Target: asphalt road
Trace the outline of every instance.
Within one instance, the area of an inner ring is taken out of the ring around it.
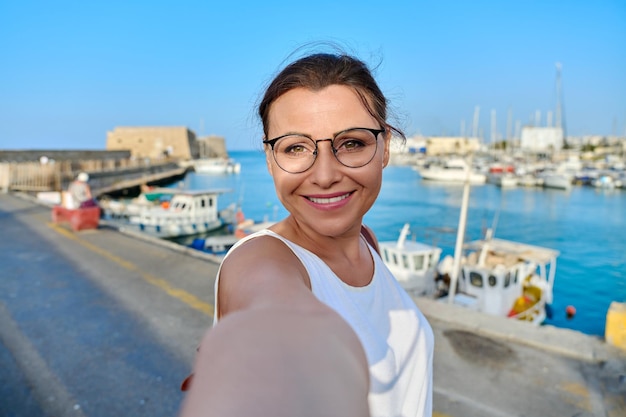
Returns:
[[[65,227],[50,224],[50,210],[26,199],[0,194],[0,416],[77,416],[176,416],[183,396],[178,387],[191,368],[197,344],[212,320],[214,276],[218,267],[211,257],[128,235],[107,227],[75,233]],[[525,324],[473,313],[460,308],[418,298],[417,303],[429,318],[436,335],[434,416],[626,416],[626,353],[606,346],[602,341],[572,331],[547,327],[536,329]]]
[[[198,342],[211,321],[215,264],[136,239],[105,228],[77,233],[49,223],[49,210],[12,198],[1,198],[0,203],[0,262],[2,269],[0,283],[1,363],[0,416],[172,416],[177,414],[182,397],[179,384],[189,372]]]

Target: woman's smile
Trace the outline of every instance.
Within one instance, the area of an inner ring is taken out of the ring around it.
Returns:
[[[317,209],[324,210],[332,210],[340,208],[346,206],[349,202],[353,192],[347,192],[349,193],[344,193],[325,196],[304,196],[306,201],[313,207]]]

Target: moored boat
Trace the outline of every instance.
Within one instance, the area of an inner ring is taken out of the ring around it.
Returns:
[[[433,296],[436,290],[435,285],[435,275],[441,252],[440,248],[412,240],[406,240],[410,232],[410,225],[406,223],[401,231],[397,241],[383,241],[379,242],[380,253],[383,260],[386,265],[403,288],[413,295],[422,295]]]
[[[116,222],[123,226],[134,228],[141,232],[160,238],[172,238],[195,235],[214,231],[233,221],[235,211],[230,207],[218,212],[218,196],[231,190],[216,189],[212,190],[187,190],[171,189],[171,199],[164,201],[160,204],[156,202],[143,203],[139,206],[135,205],[127,206],[123,202],[115,201],[109,201],[105,206],[108,213],[106,218]]]
[[[424,180],[428,180],[444,182],[463,183],[468,177],[471,184],[485,184],[487,177],[484,173],[473,170],[462,158],[453,158],[440,163],[432,163],[421,166],[416,166],[415,169]]]
[[[464,245],[465,254],[461,259],[457,287],[439,300],[450,302],[448,297],[453,297],[454,303],[485,313],[527,321],[537,325],[543,323],[549,313],[553,297],[553,288],[556,271],[556,262],[559,252],[555,250],[508,240],[487,237],[486,239],[470,242]],[[454,259],[448,255],[440,263],[439,272],[442,276],[453,277]]]
[[[542,179],[542,184],[544,188],[552,188],[556,189],[569,190],[572,188],[573,180],[573,175],[569,174],[569,173],[547,170],[538,174],[538,178]]]
[[[239,163],[229,158],[203,158],[192,161],[192,165],[196,173],[203,174],[238,174],[241,167]]]

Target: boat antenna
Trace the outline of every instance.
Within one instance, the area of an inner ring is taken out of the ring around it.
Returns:
[[[493,222],[491,228],[487,231],[486,240],[491,240],[495,234],[495,233],[499,219],[500,211],[500,209],[498,209],[495,214]]]

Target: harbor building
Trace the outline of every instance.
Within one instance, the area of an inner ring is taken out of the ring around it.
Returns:
[[[196,159],[200,157],[198,141],[194,132],[185,127],[115,127],[113,131],[107,132],[106,150],[130,150],[132,158],[149,158],[151,159],[172,158],[185,160]]]
[[[549,152],[562,150],[564,146],[564,136],[563,129],[559,127],[540,127],[528,126],[522,128],[521,134],[520,145],[521,149],[531,152]]]
[[[228,156],[225,139],[224,137],[215,135],[208,135],[210,136],[199,137],[198,140],[199,158],[227,158]]]
[[[480,141],[478,138],[470,137],[445,137],[427,137],[425,142],[426,146],[426,153],[428,156],[451,155],[461,155],[480,150]]]

